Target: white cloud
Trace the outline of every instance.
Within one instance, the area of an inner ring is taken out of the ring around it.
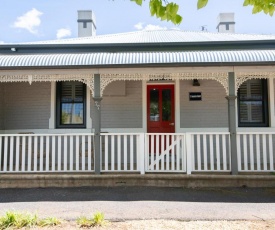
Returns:
[[[0,41],[0,44],[4,44],[4,41]]]
[[[143,24],[145,23],[140,22],[135,25],[133,26],[138,30],[142,30],[143,28]]]
[[[162,27],[158,25],[156,25],[148,24],[144,26],[143,27],[144,23],[140,22],[135,25],[133,26],[138,30],[147,30],[145,31],[152,30],[167,30],[167,27]]]
[[[43,13],[39,11],[34,8],[33,9],[29,11],[23,15],[17,18],[18,19],[14,22],[13,27],[18,28],[20,28],[28,30],[30,33],[37,34],[38,32],[36,29],[41,23],[40,17]]]
[[[57,39],[62,39],[62,38],[71,36],[71,30],[70,29],[62,28],[57,30],[57,34],[56,35]]]
[[[143,30],[167,30],[167,27],[162,27],[158,25],[155,25],[149,24],[145,26]]]

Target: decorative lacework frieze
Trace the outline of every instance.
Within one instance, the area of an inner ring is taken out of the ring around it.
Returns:
[[[157,74],[101,74],[101,94],[102,96],[104,90],[111,82],[116,81],[124,81],[128,80],[137,81],[142,80],[147,81],[168,80],[191,80],[195,79],[208,80],[215,80],[222,84],[225,90],[227,95],[228,95],[228,73],[226,72],[219,72],[217,73],[179,73]]]
[[[101,87],[100,91],[102,97],[104,89],[112,82],[115,81],[127,81],[125,80],[133,81],[137,81],[142,80],[147,81],[170,80],[191,80],[195,79],[208,80],[215,80],[222,84],[225,89],[227,95],[228,93],[228,72],[219,72],[217,73],[176,73],[154,74],[115,74],[117,73],[111,74],[101,74],[100,80],[101,82]],[[47,82],[70,81],[79,81],[85,83],[90,89],[93,95],[94,89],[94,74],[89,74],[69,75],[63,74],[35,75],[0,75],[0,82],[29,82],[30,85],[33,82]]]
[[[93,93],[94,81],[93,74],[88,74],[82,75],[84,74],[78,75],[62,75],[58,74],[54,75],[48,75],[44,74],[46,75],[0,75],[0,82],[29,82],[30,86],[33,82],[49,82],[68,81],[78,81],[82,82],[88,86],[91,90]]]
[[[274,78],[275,76],[275,72],[250,72],[252,73],[244,72],[237,72],[236,74],[235,87],[236,93],[235,91],[236,95],[239,88],[245,81],[253,79],[265,79]]]

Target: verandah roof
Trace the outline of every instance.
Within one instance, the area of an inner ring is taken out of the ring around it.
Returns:
[[[154,64],[158,65],[165,64],[212,64],[219,63],[217,64],[250,63],[264,63],[275,62],[275,50],[228,50],[222,51],[219,50],[215,51],[197,51],[175,52],[120,52],[116,53],[112,52],[77,53],[49,54],[37,54],[15,55],[0,55],[0,68],[15,67],[47,67],[70,66],[97,66],[120,65],[143,65]]]

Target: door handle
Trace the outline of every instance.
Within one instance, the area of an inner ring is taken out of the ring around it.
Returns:
[[[170,123],[169,125],[174,126],[174,123]]]

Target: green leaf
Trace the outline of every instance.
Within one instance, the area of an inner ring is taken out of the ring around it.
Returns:
[[[177,25],[181,23],[183,17],[178,14],[179,6],[179,5],[173,2],[167,3],[167,1],[165,0],[150,0],[149,3],[149,7],[151,15],[161,19],[162,20],[170,21],[175,24]],[[134,1],[139,1],[137,0],[131,0]]]
[[[260,7],[256,5],[254,5],[252,12],[252,14],[255,14],[261,11]]]
[[[136,4],[141,6],[143,1],[141,0],[132,0],[130,1],[134,1]]]
[[[177,25],[179,25],[181,23],[183,18],[181,18],[183,17],[177,14],[175,18],[172,22]]]
[[[272,16],[273,16],[275,9],[275,7],[274,6],[270,6],[269,9],[269,15]]]
[[[208,0],[198,0],[197,5],[197,9],[200,9],[206,6],[208,2]]]
[[[245,0],[243,4],[243,6],[247,6],[251,3],[250,2],[249,0]]]

